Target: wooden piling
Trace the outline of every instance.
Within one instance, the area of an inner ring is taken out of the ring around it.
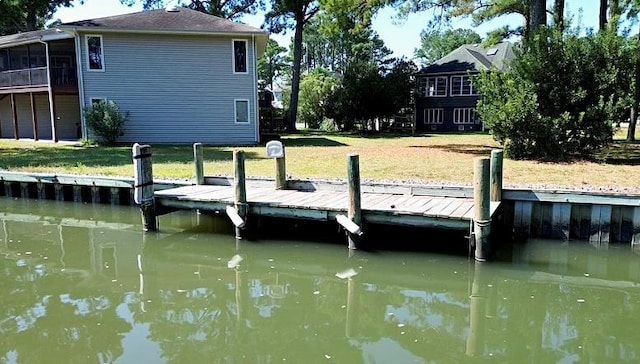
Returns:
[[[120,204],[119,189],[120,188],[115,187],[111,187],[110,190],[110,204],[113,205],[118,205]]]
[[[571,203],[558,202],[560,203],[553,203],[552,208],[552,215],[551,219],[552,229],[552,233],[551,237],[554,239],[568,240],[570,235],[571,207]]]
[[[362,227],[361,198],[361,191],[359,167],[359,155],[351,153],[347,157],[348,190],[349,205],[348,206],[348,217],[352,222],[358,226]],[[356,249],[360,247],[362,237],[361,234],[348,233],[348,245],[349,249]]]
[[[155,207],[151,152],[151,147],[148,145],[141,145],[137,143],[132,146],[132,151],[134,166],[134,202],[140,206],[142,216],[143,228],[144,232],[153,231],[157,231],[157,219]]]
[[[490,201],[501,201],[502,197],[503,177],[503,150],[492,150],[491,154],[490,167],[490,178],[491,194]]]
[[[194,143],[193,146],[194,159],[195,171],[195,185],[204,185],[204,178],[203,155],[203,148],[201,143]]]
[[[247,211],[246,183],[245,164],[245,153],[241,150],[234,150],[233,154],[234,172],[234,203],[236,211],[241,218],[246,221]],[[235,226],[236,239],[241,239],[243,236],[243,228],[239,226]]]
[[[479,157],[474,159],[474,219],[475,251],[475,259],[478,261],[487,261],[489,254],[489,238],[491,230],[490,201],[490,159],[486,157]]]
[[[73,194],[73,202],[80,203],[82,203],[82,187],[79,185],[74,185],[72,186]]]
[[[54,186],[54,197],[56,201],[64,201],[64,194],[63,185],[59,183],[55,183]]]
[[[37,191],[37,195],[38,199],[47,199],[46,188],[45,184],[43,182],[39,181],[36,183]]]
[[[276,168],[276,174],[275,178],[276,184],[276,189],[280,190],[287,188],[286,183],[287,185],[286,178],[286,168],[285,149],[283,144],[282,149],[282,157],[275,158]]]

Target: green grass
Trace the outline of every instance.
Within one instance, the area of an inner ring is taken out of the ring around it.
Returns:
[[[286,148],[287,174],[294,178],[346,178],[346,156],[350,153],[359,153],[362,179],[414,181],[448,181],[458,183],[472,183],[473,157],[489,155],[491,150],[500,146],[487,134],[430,134],[418,136],[385,135],[368,137],[355,135],[300,134],[282,137]],[[504,167],[505,185],[552,185],[614,188],[635,187],[640,179],[640,144],[623,142],[621,131],[612,146],[599,154],[596,160],[565,163],[549,163],[505,160]],[[25,142],[0,140],[0,168],[15,171],[71,173],[97,175],[132,176],[131,146],[105,147],[84,147],[79,145]],[[190,179],[194,174],[192,146],[188,145],[173,146],[152,145],[155,177]],[[205,175],[232,175],[232,147],[204,146]],[[264,146],[240,148],[246,152],[246,170],[249,177],[273,177],[275,169],[275,161],[266,158]]]

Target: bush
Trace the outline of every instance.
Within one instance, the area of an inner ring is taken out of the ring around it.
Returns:
[[[542,28],[540,32],[526,44],[526,51],[513,62],[511,70],[505,73],[492,72],[483,74],[477,79],[478,90],[482,97],[478,104],[478,113],[497,141],[501,143],[510,158],[522,159],[556,160],[589,157],[612,141],[613,130],[611,126],[627,116],[630,103],[629,97],[632,79],[629,46],[615,33],[601,32],[583,37]]]
[[[114,101],[100,101],[85,109],[83,113],[88,127],[94,135],[98,137],[101,144],[108,145],[114,145],[119,137],[124,135],[124,125],[128,117],[128,112],[122,113]]]

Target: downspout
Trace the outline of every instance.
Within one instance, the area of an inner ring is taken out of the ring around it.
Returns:
[[[255,132],[255,136],[256,144],[260,143],[260,138],[259,134],[260,126],[259,124],[260,120],[259,116],[258,99],[257,101],[258,95],[257,72],[257,48],[255,35],[252,35],[253,53],[254,57],[253,68],[253,79],[254,101],[254,110]]]
[[[57,132],[56,127],[56,119],[54,101],[53,90],[51,81],[50,62],[49,47],[48,43],[41,40],[38,41],[45,45],[45,49],[47,70],[47,84],[49,104],[50,117],[51,129],[51,138],[53,142],[58,142]]]
[[[74,38],[76,49],[76,58],[77,78],[79,97],[79,101],[81,129],[82,137],[84,138],[88,138],[88,134],[86,124],[86,122],[83,111],[85,104],[85,97],[83,77],[83,66],[81,54],[81,38],[79,33],[75,29],[71,31],[74,36]]]

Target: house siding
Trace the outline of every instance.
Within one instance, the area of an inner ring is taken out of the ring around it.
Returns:
[[[92,98],[104,98],[115,101],[122,111],[130,113],[125,126],[125,135],[118,140],[124,142],[155,143],[186,143],[199,142],[222,145],[241,145],[257,143],[257,117],[254,103],[257,87],[254,75],[254,49],[251,37],[233,37],[233,39],[247,39],[248,72],[244,74],[233,74],[232,37],[212,36],[103,33],[104,72],[88,71],[85,34],[100,34],[91,32],[80,35],[81,52],[80,56],[85,106],[89,106]],[[249,99],[249,124],[235,124],[234,99]]]

